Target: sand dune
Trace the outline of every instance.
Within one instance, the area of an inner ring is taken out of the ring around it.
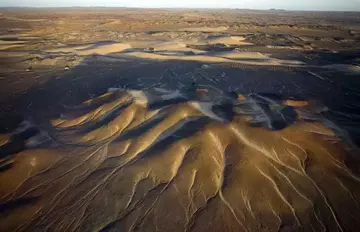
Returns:
[[[360,164],[359,160],[360,130],[360,87],[357,77],[359,73],[359,14],[355,12],[328,12],[258,11],[234,9],[189,9],[74,8],[1,9],[0,44],[0,105],[0,231],[134,231],[237,232],[360,231]]]
[[[127,49],[131,48],[132,47],[128,44],[116,43],[103,44],[98,44],[81,45],[77,46],[65,46],[63,47],[46,50],[46,52],[53,53],[60,53],[58,52],[67,53],[72,53],[80,55],[88,55],[95,54],[104,55],[106,54],[120,52]]]
[[[191,102],[170,104],[159,109],[150,110],[152,99],[159,98],[166,100],[186,96],[186,93],[169,95],[172,90],[154,89],[146,92],[121,90],[113,88],[110,92],[69,111],[68,115],[114,96],[114,99],[78,117],[55,120],[47,141],[58,146],[24,150],[11,158],[12,168],[0,173],[1,193],[1,204],[9,205],[16,201],[22,211],[10,210],[0,227],[2,231],[47,229],[52,230],[107,230],[112,231],[136,229],[142,231],[157,230],[185,231],[223,231],[224,224],[231,231],[256,231],[259,227],[273,231],[283,228],[290,230],[324,230],[325,224],[330,232],[356,227],[359,223],[352,215],[359,213],[358,203],[360,194],[357,189],[360,178],[356,171],[349,168],[343,161],[359,163],[347,152],[347,146],[340,142],[332,143],[331,138],[336,137],[320,122],[305,122],[300,118],[283,130],[275,130],[252,126],[253,121],[268,117],[266,113],[257,112],[257,97],[248,96],[243,101],[234,100],[235,106],[244,112],[251,106],[251,112],[238,114],[230,121],[225,121],[212,102],[203,102],[195,99]],[[22,134],[34,126],[26,122],[27,129],[19,129],[15,134]],[[271,107],[281,107],[281,103],[270,101]],[[23,199],[29,199],[29,203],[21,203]]]
[[[5,50],[7,49],[19,47],[23,47],[25,45],[19,44],[0,44],[0,50]]]
[[[173,51],[182,50],[187,48],[187,45],[185,43],[177,42],[161,42],[157,44],[154,47],[155,50],[171,50]]]
[[[220,27],[199,27],[189,28],[185,28],[179,29],[179,31],[183,31],[198,32],[220,32],[225,31],[230,27],[222,26]]]
[[[222,37],[214,38],[206,40],[207,43],[212,44],[219,44],[236,45],[253,45],[252,43],[246,42],[245,43],[246,38],[239,36],[224,36]]]
[[[189,48],[187,44],[182,42],[154,42],[156,43],[151,46],[154,48],[154,51],[157,51],[158,54],[175,54],[180,52],[183,53],[188,52],[192,52],[195,54],[203,54],[206,52],[201,50]]]
[[[307,64],[301,61],[295,60],[279,59],[271,57],[271,55],[258,52],[246,51],[239,51],[233,48],[237,46],[249,46],[254,44],[246,41],[246,37],[238,36],[216,36],[218,37],[195,40],[185,40],[165,41],[157,40],[135,41],[128,43],[120,43],[108,41],[93,43],[69,45],[47,49],[40,51],[39,55],[41,59],[31,61],[29,65],[59,66],[63,66],[67,64],[76,65],[80,63],[83,59],[78,58],[69,62],[66,56],[71,55],[85,56],[92,55],[105,55],[97,59],[119,61],[124,58],[132,57],[144,59],[159,60],[197,61],[207,63],[228,63],[249,65],[270,66],[305,67]],[[339,64],[318,66],[319,68],[335,70],[356,75],[359,73],[359,66],[355,65]],[[27,41],[0,41],[0,49],[9,49],[14,47],[25,46]],[[33,51],[15,51],[5,53],[9,56],[23,56],[33,54]],[[208,46],[216,46],[217,45],[224,45],[225,51],[221,48],[215,52],[213,51],[209,52],[202,48]],[[110,54],[116,54],[117,56],[105,57]],[[49,54],[50,59],[42,54]],[[225,49],[230,46],[230,49]]]
[[[272,66],[300,66],[304,63],[300,61],[286,60],[281,60],[269,57],[257,52],[239,52],[233,51],[235,52],[223,52],[218,54],[204,55],[170,55],[172,54],[166,55],[158,54],[154,53],[138,52],[131,52],[126,54],[126,56],[140,58],[144,59],[167,60],[183,60],[204,62],[215,63],[233,63],[253,65]]]
[[[23,43],[27,43],[24,41],[6,41],[0,40],[0,50],[2,50],[18,47],[22,47],[26,45]]]

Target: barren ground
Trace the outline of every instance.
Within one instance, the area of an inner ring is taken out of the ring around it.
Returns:
[[[24,9],[2,8],[0,16],[0,231],[263,231],[360,231],[360,151],[360,13],[353,13],[228,10],[189,10],[97,8]]]

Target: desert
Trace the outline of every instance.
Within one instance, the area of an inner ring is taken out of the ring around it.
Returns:
[[[326,12],[230,9],[155,9],[95,7],[91,8],[72,7],[68,8],[0,8],[0,231],[222,231],[360,231],[360,12]]]

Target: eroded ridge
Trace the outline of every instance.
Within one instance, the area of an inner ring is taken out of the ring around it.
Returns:
[[[326,127],[320,114],[312,113],[322,110],[311,110],[314,106],[305,101],[286,100],[259,94],[242,95],[220,92],[214,89],[189,88],[178,91],[154,87],[143,91],[118,89],[114,88],[99,97],[91,99],[76,107],[71,107],[58,118],[48,123],[48,127],[38,128],[33,122],[25,121],[11,134],[1,136],[0,203],[0,231],[7,231],[225,231],[353,231],[360,226],[358,219],[360,214],[359,201],[360,195],[358,167],[359,163],[354,150],[337,136],[338,132]]]

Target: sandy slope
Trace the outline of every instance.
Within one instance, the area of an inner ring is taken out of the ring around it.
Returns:
[[[222,26],[220,27],[200,27],[184,28],[178,30],[180,31],[184,31],[201,32],[219,32],[226,31],[229,27]]]
[[[119,52],[132,47],[128,44],[116,43],[105,44],[105,45],[100,44],[100,45],[95,43],[95,44],[82,45],[76,46],[68,46],[46,50],[46,52],[53,53],[57,52],[68,53],[74,53],[80,55],[87,55],[96,54],[103,55],[111,53]]]
[[[214,38],[206,40],[207,43],[212,44],[219,44],[236,45],[253,45],[252,43],[246,42],[245,43],[246,38],[245,37],[237,36],[221,36],[223,37]]]
[[[51,137],[41,140],[39,136],[30,138],[32,144],[50,143],[57,146],[25,150],[10,158],[3,166],[12,163],[14,167],[0,174],[2,205],[17,202],[21,210],[9,210],[0,227],[2,231],[47,229],[52,230],[131,230],[150,231],[154,230],[189,231],[276,231],[283,227],[289,230],[343,231],[355,229],[359,223],[354,216],[359,213],[358,203],[360,195],[357,187],[360,180],[357,171],[345,165],[350,162],[352,167],[359,163],[348,151],[347,146],[338,141],[333,133],[320,122],[309,123],[301,120],[283,130],[275,131],[249,125],[251,117],[241,114],[234,117],[232,121],[226,122],[212,111],[213,103],[197,101],[170,105],[161,109],[148,110],[151,98],[149,93],[110,89],[108,93],[66,112],[67,117],[52,121]],[[157,97],[167,96],[172,92],[157,89]],[[84,111],[83,115],[70,117],[79,110]],[[21,203],[21,199],[29,199],[30,203]],[[100,104],[97,108],[90,110],[91,106]],[[109,100],[116,94],[116,99]],[[251,104],[249,100],[242,101]],[[175,97],[180,94],[171,94]]]
[[[0,38],[0,85],[1,89],[0,126],[0,231],[212,231],[216,232],[289,231],[360,231],[359,142],[359,93],[358,89],[360,30],[359,13],[255,11],[238,10],[88,9],[64,9],[7,9],[1,13]]]
[[[196,55],[192,56],[186,55],[174,55],[150,53],[140,52],[134,52],[126,54],[133,57],[145,59],[166,60],[181,60],[196,61],[210,63],[234,63],[254,65],[265,65],[270,66],[268,65],[291,66],[298,66],[304,64],[299,61],[285,60],[281,60],[269,57],[264,55],[260,53],[254,52],[255,53],[249,52],[244,53],[242,52],[228,52],[230,53],[223,52],[218,54],[206,55]]]
[[[25,46],[25,41],[1,41],[0,39],[0,50],[3,50],[17,47],[21,47]]]

